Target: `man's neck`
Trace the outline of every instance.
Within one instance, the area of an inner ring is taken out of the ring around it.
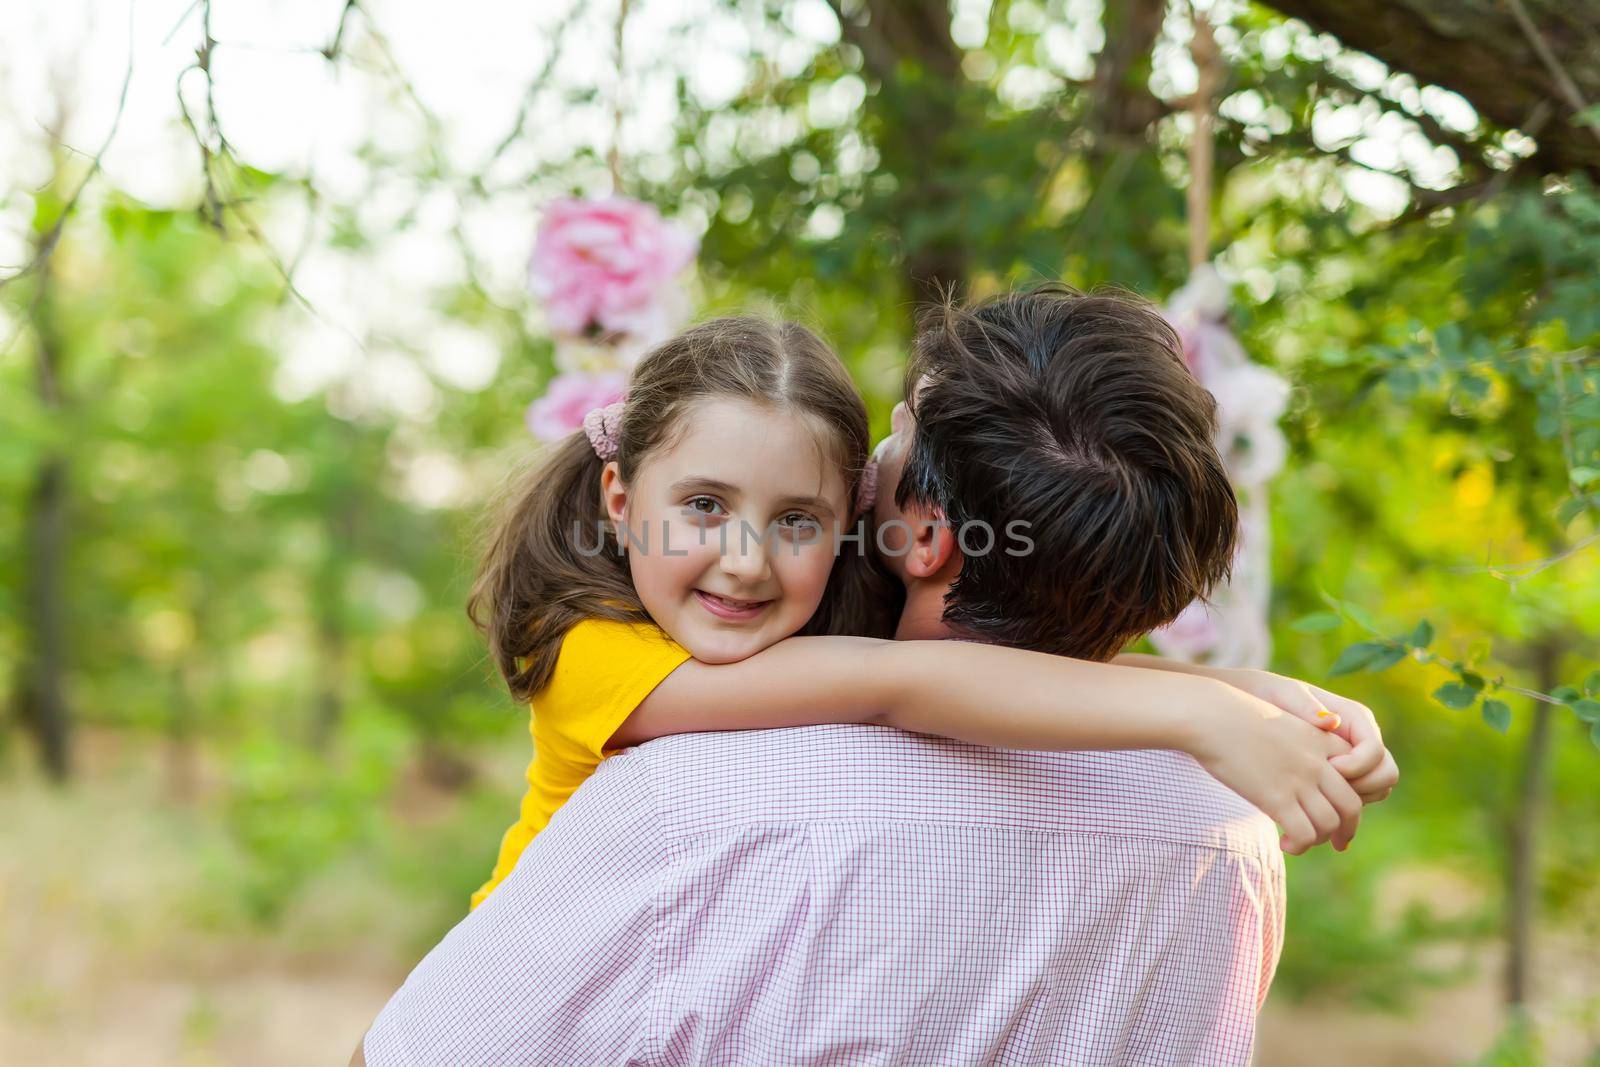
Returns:
[[[905,604],[894,636],[894,640],[936,640],[947,639],[953,636],[953,632],[943,620],[944,597],[950,587],[947,582],[919,581],[908,586]]]

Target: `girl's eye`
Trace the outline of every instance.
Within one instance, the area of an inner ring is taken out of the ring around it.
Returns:
[[[804,512],[795,511],[787,513],[779,518],[779,524],[801,532],[820,529],[820,525],[814,517]]]
[[[689,510],[706,515],[714,515],[719,513],[721,509],[720,503],[713,498],[705,496],[698,496],[689,499],[686,503]]]

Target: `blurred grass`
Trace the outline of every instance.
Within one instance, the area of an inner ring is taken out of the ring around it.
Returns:
[[[18,759],[0,777],[0,980],[0,1064],[340,1062],[407,971],[465,912],[467,899],[491,865],[499,830],[514,811],[523,755],[512,743],[469,755],[481,774],[464,790],[430,784],[415,760],[388,747],[389,725],[356,715],[344,751],[326,766],[269,773],[201,748],[180,779],[169,751],[148,736],[101,730],[84,734],[80,777],[69,791],[53,787]],[[285,824],[285,834],[262,834],[262,822]],[[277,760],[268,745],[251,758]],[[380,763],[377,753],[397,755],[393,764]]]

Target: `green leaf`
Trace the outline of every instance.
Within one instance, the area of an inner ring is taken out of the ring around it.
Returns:
[[[1587,125],[1600,131],[1600,104],[1595,104],[1584,108],[1573,115],[1572,120],[1576,125]]]
[[[1442,355],[1448,356],[1461,348],[1463,344],[1463,339],[1461,329],[1457,323],[1451,322],[1440,327],[1435,333],[1435,342]]]
[[[1481,712],[1484,722],[1502,734],[1507,732],[1511,719],[1511,708],[1507,703],[1493,698],[1484,700]]]
[[[1571,469],[1569,476],[1573,484],[1581,487],[1585,487],[1600,480],[1600,468],[1581,466]]]
[[[1590,726],[1590,738],[1593,744],[1600,749],[1600,722]]]
[[[1571,498],[1563,502],[1557,510],[1556,517],[1558,524],[1564,527],[1579,515],[1585,512],[1589,508],[1590,496],[1580,495]]]
[[[1600,723],[1600,701],[1585,699],[1574,702],[1571,706],[1578,718],[1588,723]]]
[[[1342,626],[1344,620],[1340,615],[1330,612],[1320,612],[1301,617],[1290,624],[1290,628],[1296,632],[1307,633],[1325,632],[1335,630]]]
[[[1485,681],[1483,677],[1475,672],[1469,671],[1465,671],[1461,673],[1461,680],[1466,686],[1475,692],[1481,692],[1485,686]]]
[[[1358,624],[1369,630],[1375,631],[1379,629],[1373,617],[1360,605],[1346,602],[1341,604],[1342,610],[1353,620]]]
[[[1457,710],[1465,709],[1470,707],[1477,701],[1477,693],[1473,690],[1459,682],[1449,682],[1441,686],[1432,694],[1435,699],[1446,707]]]
[[[1375,673],[1388,669],[1405,658],[1409,654],[1409,650],[1402,644],[1385,647],[1365,665],[1367,670]]]
[[[1426,618],[1418,623],[1409,640],[1410,645],[1417,648],[1425,648],[1434,640],[1434,630],[1431,624]]]
[[[1360,626],[1371,631],[1376,632],[1380,629],[1370,613],[1365,610],[1361,605],[1343,600],[1332,595],[1323,589],[1318,589],[1321,597],[1325,603],[1343,616],[1355,622]]]
[[[1583,684],[1583,690],[1586,695],[1600,697],[1600,670],[1596,670],[1587,677]]]
[[[1582,697],[1578,690],[1570,686],[1558,686],[1550,692],[1550,696],[1561,703],[1569,705]]]
[[[1387,646],[1377,642],[1361,642],[1345,648],[1336,659],[1329,671],[1329,676],[1337,676],[1354,672],[1365,667],[1379,655],[1387,650]]]
[[[1399,401],[1409,400],[1419,389],[1422,383],[1420,375],[1411,367],[1403,365],[1392,368],[1386,375],[1386,383],[1392,395]]]

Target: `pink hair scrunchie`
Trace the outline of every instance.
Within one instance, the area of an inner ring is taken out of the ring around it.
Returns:
[[[864,514],[873,508],[876,499],[878,484],[878,463],[876,459],[872,459],[867,462],[863,470],[857,494],[857,514]]]
[[[591,410],[583,418],[583,430],[595,452],[603,461],[616,458],[620,445],[620,427],[626,400],[620,400]]]

